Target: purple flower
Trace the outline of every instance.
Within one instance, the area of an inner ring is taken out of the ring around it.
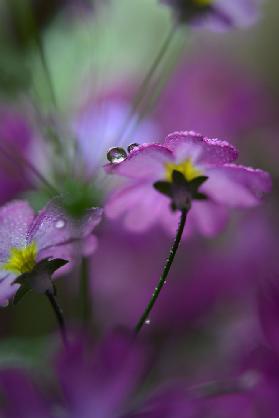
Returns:
[[[136,130],[132,133],[136,138],[141,137],[146,141],[151,137],[158,133],[158,129],[154,123],[148,119],[142,122],[137,127],[137,114],[131,116],[132,110],[130,103],[133,89],[127,89],[126,84],[125,87],[120,86],[98,98],[92,99],[87,103],[79,114],[75,118],[73,125],[73,129],[78,141],[78,147],[82,160],[82,166],[85,166],[87,175],[96,174],[104,162],[106,151],[116,143],[126,147],[131,143],[130,136],[131,131],[136,125]]]
[[[259,15],[260,4],[261,0],[190,0],[160,0],[161,2],[166,4],[174,9],[174,12],[178,21],[181,22],[191,23],[192,26],[203,27],[215,31],[222,31],[238,27],[244,27],[255,23]]]
[[[26,121],[20,113],[14,110],[0,105],[0,205],[13,198],[19,193],[26,190],[30,183],[28,179],[27,171],[22,160],[22,157],[26,157],[31,145],[32,139],[32,132]]]
[[[14,283],[16,278],[25,274],[31,273],[41,260],[62,258],[68,261],[73,261],[77,250],[76,246],[79,245],[80,252],[88,254],[94,247],[94,237],[93,239],[91,233],[94,228],[100,221],[102,213],[102,209],[94,208],[90,209],[85,217],[79,222],[75,222],[64,214],[57,201],[53,200],[35,216],[33,210],[26,201],[17,200],[0,207],[0,304],[6,304],[8,299],[15,294],[19,287],[19,284]]]
[[[176,227],[179,214],[171,211],[168,206],[169,201],[168,197],[156,191],[153,185],[159,181],[173,183],[173,172],[179,172],[189,182],[199,177],[208,177],[199,190],[207,200],[193,200],[188,219],[187,233],[197,232],[207,236],[211,236],[217,233],[226,223],[229,209],[251,207],[258,205],[263,194],[271,190],[271,180],[269,175],[261,170],[234,164],[238,154],[237,150],[227,142],[216,139],[209,139],[193,132],[177,132],[169,135],[162,145],[157,143],[140,145],[132,151],[124,161],[106,165],[106,172],[130,178],[130,182],[112,195],[106,206],[106,214],[112,218],[122,217],[125,225],[132,230],[142,231],[159,222],[167,229],[173,231]]]
[[[91,418],[110,418],[123,417],[123,413],[129,410],[128,403],[142,376],[146,365],[144,350],[135,342],[131,336],[123,332],[115,331],[98,343],[93,349],[83,336],[77,335],[68,347],[60,352],[56,361],[55,369],[56,385],[59,392],[57,397],[54,392],[44,395],[25,373],[19,370],[8,370],[0,372],[0,389],[5,401],[1,412],[5,413],[5,417],[13,418],[26,417],[40,417]]]
[[[87,340],[81,335],[76,336],[66,349],[62,350],[57,356],[54,373],[56,380],[50,392],[43,395],[34,382],[26,373],[19,370],[5,370],[0,372],[0,387],[4,402],[1,406],[1,416],[12,418],[24,417],[49,418],[59,417],[72,418],[137,418],[141,417],[156,418],[181,418],[193,416],[194,404],[188,397],[184,385],[167,385],[167,388],[157,390],[147,401],[141,397],[144,392],[140,386],[147,368],[147,353],[144,347],[130,335],[124,332],[114,331],[108,335],[92,349]]]

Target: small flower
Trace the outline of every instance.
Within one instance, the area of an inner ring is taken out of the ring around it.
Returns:
[[[189,212],[187,226],[188,233],[196,231],[208,236],[216,234],[225,224],[227,220],[229,208],[238,207],[252,207],[258,205],[263,194],[271,190],[271,180],[269,174],[264,171],[234,164],[238,154],[237,150],[227,142],[216,139],[209,139],[193,132],[177,132],[169,135],[163,144],[143,144],[132,151],[125,160],[117,164],[106,164],[106,172],[116,174],[129,178],[130,182],[112,195],[106,206],[106,214],[112,218],[122,217],[127,227],[134,230],[144,230],[158,222],[162,224],[168,229],[174,230],[177,223],[178,214],[169,210],[169,197],[173,197],[173,189],[184,182],[188,186],[192,208]],[[181,209],[179,206],[172,209]]]
[[[230,29],[236,27],[243,27],[251,25],[257,20],[259,13],[259,6],[260,0],[189,0],[160,0],[161,2],[173,8],[178,21],[182,23],[189,23],[193,26],[203,27],[215,31],[221,31]]]
[[[78,222],[73,221],[70,217],[66,216],[56,200],[52,201],[35,216],[34,212],[27,202],[18,200],[9,203],[0,208],[0,304],[5,305],[9,299],[17,292],[20,286],[16,281],[27,285],[39,291],[45,291],[48,284],[42,282],[45,275],[49,281],[49,277],[67,262],[75,259],[75,245],[81,245],[81,252],[87,254],[92,244],[92,237],[91,232],[101,219],[102,210],[98,208],[92,208],[82,220]]]

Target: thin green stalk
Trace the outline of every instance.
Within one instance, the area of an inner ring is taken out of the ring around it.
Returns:
[[[41,62],[45,75],[46,83],[47,81],[50,97],[55,108],[57,108],[57,102],[50,71],[46,57],[45,53],[45,49],[40,34],[37,34],[36,38],[36,42]]]
[[[158,283],[146,308],[139,320],[135,328],[135,333],[138,334],[148,319],[151,311],[154,305],[157,300],[162,289],[166,281],[171,267],[175,258],[176,253],[180,243],[183,233],[186,222],[187,214],[187,210],[182,210],[178,227],[175,239],[172,246],[161,276]]]
[[[63,312],[60,306],[57,301],[56,297],[55,296],[51,291],[47,290],[45,293],[52,307],[57,320],[62,340],[65,347],[67,347],[68,343],[67,333],[66,330],[64,316]]]
[[[131,118],[138,110],[141,104],[147,93],[148,88],[157,69],[164,57],[169,48],[170,45],[174,37],[176,31],[177,25],[173,25],[166,38],[160,48],[156,56],[139,87],[134,100],[131,108],[122,126],[118,135],[118,139],[117,143],[121,143],[124,135],[126,133],[127,127]]]

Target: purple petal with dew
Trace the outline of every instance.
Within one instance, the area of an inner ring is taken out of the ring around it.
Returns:
[[[107,164],[105,167],[106,172],[112,174],[117,174],[119,175],[137,179],[144,179],[157,180],[161,178],[164,172],[164,163],[173,160],[173,153],[166,147],[159,144],[142,144],[129,153],[127,157],[123,162]]]
[[[93,208],[87,211],[87,213],[81,220],[76,220],[65,214],[61,206],[57,205],[59,201],[55,200],[50,202],[47,206],[40,211],[29,229],[27,238],[28,242],[36,241],[39,250],[47,249],[48,248],[59,245],[67,244],[85,237],[91,233],[92,231],[100,221],[102,216],[102,209],[98,208]]]
[[[34,213],[32,209],[26,201],[15,200],[5,205],[0,208],[0,261],[5,263],[10,253],[10,249],[13,247],[22,248],[26,246],[27,242],[26,238],[28,230],[34,218]]]
[[[164,145],[173,151],[179,150],[182,144],[195,144],[201,146],[201,153],[199,157],[199,162],[207,164],[220,165],[227,163],[230,163],[237,159],[238,155],[238,151],[232,145],[225,141],[222,141],[218,139],[210,139],[203,136],[197,133],[190,131],[183,132],[176,132],[169,134],[165,140]]]

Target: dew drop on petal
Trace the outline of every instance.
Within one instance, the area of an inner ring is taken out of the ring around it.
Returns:
[[[150,319],[146,319],[145,322],[146,325],[150,325],[151,322]]]
[[[121,162],[125,160],[127,156],[127,154],[125,150],[123,148],[119,147],[112,147],[114,148],[110,148],[107,153],[107,158],[110,163],[116,164]]]
[[[135,148],[139,147],[140,144],[136,143],[131,143],[133,144],[130,144],[127,148],[128,153],[132,152]]]
[[[60,219],[56,221],[55,226],[57,229],[61,229],[65,227],[65,221],[62,219]]]

